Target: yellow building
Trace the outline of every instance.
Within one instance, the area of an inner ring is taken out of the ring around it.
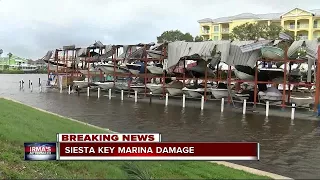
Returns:
[[[210,39],[215,40],[229,40],[229,35],[234,27],[247,23],[257,23],[255,22],[265,23],[269,25],[272,23],[280,25],[284,28],[292,31],[297,39],[308,39],[310,40],[320,38],[320,9],[308,11],[296,8],[285,13],[256,14],[249,13],[245,13],[234,16],[225,17],[214,19],[207,18],[197,21],[200,25],[200,35],[206,40]]]

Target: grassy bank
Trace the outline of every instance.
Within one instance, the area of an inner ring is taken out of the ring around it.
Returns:
[[[2,179],[15,178],[13,179],[22,178],[57,178],[61,179],[82,178],[90,179],[107,178],[129,178],[133,179],[141,175],[143,179],[152,177],[158,179],[164,178],[169,179],[179,178],[198,179],[268,179],[267,178],[250,174],[243,171],[231,169],[224,166],[205,162],[136,162],[129,163],[125,162],[106,161],[102,162],[93,161],[65,162],[27,162],[23,161],[23,142],[55,142],[57,132],[70,133],[90,133],[103,132],[101,130],[78,123],[47,113],[42,112],[24,105],[0,98],[0,178]]]

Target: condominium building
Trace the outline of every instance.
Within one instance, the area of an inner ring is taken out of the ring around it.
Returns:
[[[230,36],[229,35],[234,27],[247,23],[257,23],[257,22],[268,25],[273,24],[281,25],[285,29],[292,31],[297,39],[308,39],[310,40],[320,38],[320,9],[314,10],[305,10],[298,8],[294,9],[284,13],[255,14],[249,13],[245,13],[233,16],[217,18],[215,19],[207,18],[197,21],[200,25],[200,35],[206,40],[210,39],[213,40],[228,40]]]

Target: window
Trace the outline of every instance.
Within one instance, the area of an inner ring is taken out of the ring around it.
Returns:
[[[314,28],[320,27],[318,25],[318,21],[316,19],[314,22]]]
[[[214,26],[214,32],[219,32],[219,26]]]
[[[218,40],[218,36],[214,36],[214,40]]]

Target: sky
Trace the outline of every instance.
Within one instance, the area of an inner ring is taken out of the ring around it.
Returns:
[[[319,0],[269,0],[267,1],[251,0],[147,0],[0,0],[0,49],[4,49],[3,57],[9,52],[21,57],[35,59],[43,57],[47,51],[67,45],[75,44],[78,47],[86,47],[98,40],[105,44],[132,44],[156,42],[156,37],[166,30],[180,30],[185,33],[188,32],[195,36],[199,34],[199,25],[196,21],[205,18],[215,18],[236,15],[242,13],[271,13],[286,12],[297,7],[308,10],[315,9],[320,9]]]

